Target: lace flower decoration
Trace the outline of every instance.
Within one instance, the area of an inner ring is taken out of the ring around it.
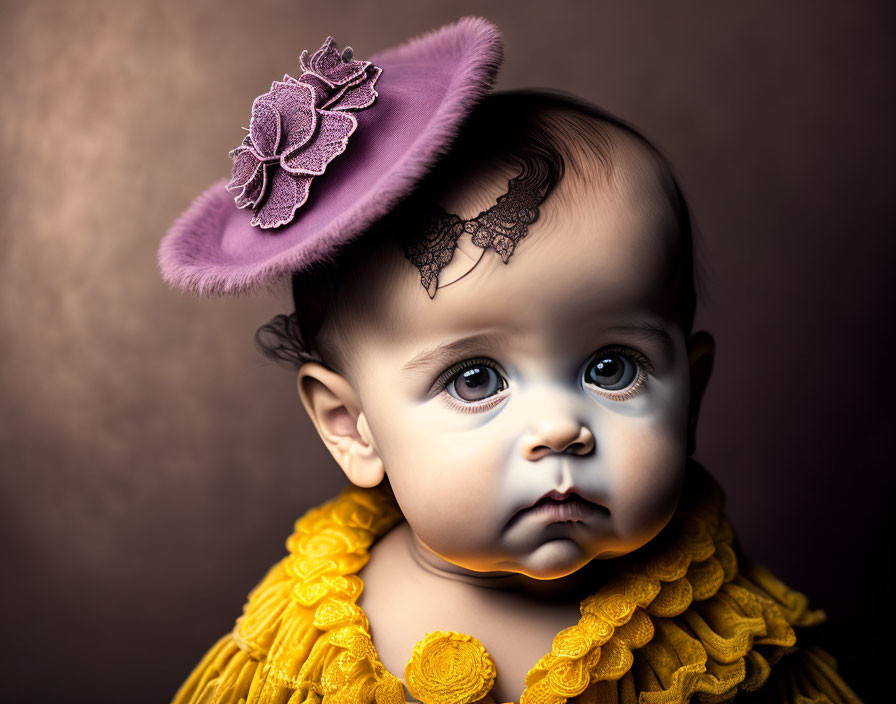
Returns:
[[[285,74],[283,81],[275,81],[268,92],[257,97],[253,102],[249,129],[240,146],[229,153],[233,161],[231,177],[226,189],[235,193],[234,200],[238,208],[254,208],[251,225],[269,229],[288,224],[307,200],[313,178],[322,175],[330,161],[345,151],[349,138],[357,128],[357,121],[352,112],[370,107],[378,96],[374,86],[383,70],[369,62],[354,59],[350,46],[340,53],[331,36],[312,56],[303,50],[300,58],[301,76],[297,79]]]

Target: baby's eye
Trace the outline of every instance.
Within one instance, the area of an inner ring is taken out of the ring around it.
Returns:
[[[494,396],[508,387],[507,382],[490,360],[467,360],[446,371],[440,379],[440,383],[451,397],[466,404],[474,404]]]
[[[583,380],[587,386],[594,387],[611,398],[623,400],[634,396],[643,385],[650,370],[650,364],[639,352],[617,348],[607,348],[597,353],[584,368]]]

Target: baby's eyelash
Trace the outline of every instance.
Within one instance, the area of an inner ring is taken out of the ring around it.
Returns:
[[[499,366],[494,360],[486,357],[476,357],[463,360],[452,365],[443,371],[432,384],[428,397],[439,396],[451,409],[465,413],[475,413],[489,410],[500,404],[507,396],[508,383]],[[654,367],[648,358],[639,350],[623,345],[612,345],[600,349],[590,357],[580,375],[585,385],[589,390],[613,401],[619,402],[629,400],[642,393],[646,386],[648,378],[654,371]],[[585,373],[601,355],[615,354],[626,356],[636,368],[636,377],[629,387],[618,391],[602,388],[598,385],[584,380]],[[491,395],[479,401],[462,401],[448,391],[448,385],[466,370],[478,367],[489,367],[502,381],[504,386]]]
[[[473,357],[454,364],[441,373],[432,385],[432,391],[438,392],[444,390],[451,378],[465,369],[479,365],[491,367],[498,373],[499,369],[494,361],[485,357]]]
[[[431,387],[430,397],[437,395],[450,407],[454,410],[467,413],[483,412],[491,409],[503,401],[509,384],[495,361],[485,357],[477,357],[464,360],[453,365],[440,374]],[[466,370],[477,367],[489,367],[503,381],[504,387],[485,399],[478,401],[471,401],[463,402],[454,397],[448,390],[448,384]]]
[[[601,349],[589,358],[583,371],[587,370],[594,361],[601,355],[615,353],[626,355],[634,361],[637,369],[637,375],[635,381],[627,388],[618,392],[601,388],[596,385],[585,382],[589,389],[613,401],[624,401],[629,400],[640,394],[646,387],[648,376],[654,372],[654,367],[648,358],[641,352],[633,348],[620,345],[613,345]]]
[[[483,412],[491,409],[498,405],[505,399],[506,395],[503,391],[496,394],[484,401],[476,402],[462,403],[458,401],[446,391],[439,395],[449,407],[460,412],[467,413],[474,413]]]

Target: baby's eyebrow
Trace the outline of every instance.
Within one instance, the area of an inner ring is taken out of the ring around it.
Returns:
[[[619,334],[654,343],[660,347],[664,355],[672,356],[674,348],[674,342],[665,327],[646,321],[638,321],[631,324],[614,326],[603,330],[607,334]]]
[[[402,371],[415,371],[428,369],[437,366],[444,366],[458,358],[482,351],[483,347],[498,345],[506,341],[507,335],[495,333],[478,333],[448,342],[443,342],[432,348],[424,351],[416,355],[402,366]]]
[[[402,366],[402,371],[424,371],[436,367],[443,367],[460,358],[482,351],[486,347],[504,345],[508,340],[508,335],[497,333],[478,333],[455,340],[441,343],[416,355]],[[662,326],[646,321],[637,321],[631,324],[619,325],[601,329],[602,335],[624,335],[630,338],[652,342],[660,347],[663,354],[671,355],[675,346],[667,330]]]

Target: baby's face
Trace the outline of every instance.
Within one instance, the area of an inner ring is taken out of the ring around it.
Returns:
[[[539,579],[560,578],[593,560],[623,555],[645,544],[665,526],[677,505],[685,467],[689,390],[688,345],[677,317],[677,294],[670,281],[674,249],[674,217],[642,153],[617,157],[616,176],[585,187],[576,176],[565,176],[506,265],[491,249],[468,275],[429,298],[415,269],[397,249],[385,252],[362,287],[377,309],[362,322],[351,376],[377,452],[383,463],[398,502],[419,543],[457,566],[478,572],[517,572]],[[506,189],[506,180],[496,180],[487,196],[459,193],[445,208],[469,218]],[[379,266],[400,272],[389,277],[375,276]]]

